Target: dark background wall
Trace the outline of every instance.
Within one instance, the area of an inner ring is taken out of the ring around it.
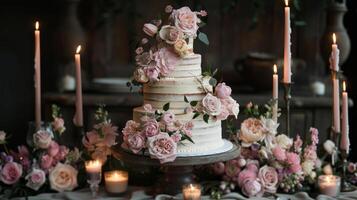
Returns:
[[[167,4],[171,4],[175,7],[187,5],[198,10],[203,9],[208,10],[207,26],[201,30],[207,34],[211,42],[209,49],[197,41],[196,46],[196,51],[204,56],[204,65],[219,67],[223,72],[223,78],[235,85],[239,92],[258,93],[252,88],[246,90],[247,82],[242,75],[234,70],[234,63],[248,53],[254,51],[270,53],[277,58],[281,58],[283,54],[283,6],[281,0],[219,0],[162,1],[156,0],[145,1],[95,0],[80,1],[75,13],[79,20],[80,30],[74,30],[70,28],[73,21],[69,17],[68,6],[76,0],[55,0],[51,1],[41,0],[1,0],[0,6],[0,130],[4,130],[13,135],[12,139],[13,145],[23,143],[27,130],[27,123],[33,120],[34,93],[33,88],[33,58],[34,48],[33,33],[35,20],[39,20],[41,24],[41,45],[43,89],[44,93],[58,91],[58,83],[63,74],[73,74],[72,55],[76,45],[80,43],[84,46],[83,57],[83,68],[85,91],[91,91],[90,80],[94,77],[128,77],[133,69],[133,51],[140,37],[142,24],[148,20],[157,17],[157,13],[161,13]],[[296,85],[307,86],[312,80],[328,80],[327,65],[320,55],[320,39],[325,30],[326,22],[325,1],[300,0],[301,11],[293,9],[296,22],[304,21],[306,26],[293,26],[292,45],[293,57],[304,60],[305,66],[294,74]],[[356,34],[353,28],[356,17],[356,2],[347,0],[348,10],[344,22],[350,36],[352,48],[349,59],[342,67],[348,79],[350,95],[352,99],[357,100],[357,84],[353,77],[353,69],[356,64]],[[354,124],[357,112],[355,107],[350,110],[351,140],[357,139],[353,133],[357,128]],[[356,159],[357,149],[354,149],[353,154]],[[69,43],[68,36],[73,37]],[[49,110],[43,112],[48,114]]]

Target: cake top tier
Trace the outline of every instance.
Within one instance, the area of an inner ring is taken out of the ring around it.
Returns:
[[[193,51],[193,42],[197,35],[199,39],[208,44],[207,36],[198,30],[203,24],[200,17],[204,17],[207,15],[206,11],[193,11],[188,7],[184,7],[177,9],[173,9],[172,6],[167,6],[165,9],[167,16],[166,20],[152,20],[151,22],[144,24],[143,31],[145,34],[136,50],[136,65],[137,67],[134,73],[134,78],[133,82],[140,84],[159,81],[160,77],[165,77],[169,76],[174,72],[176,67],[182,66],[181,63],[191,59],[184,59],[195,57],[200,63],[200,58],[196,57]],[[197,71],[196,66],[194,73]]]

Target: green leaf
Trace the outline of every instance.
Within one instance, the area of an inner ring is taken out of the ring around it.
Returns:
[[[203,116],[203,120],[207,123],[208,123],[209,117],[209,115],[208,114],[204,114]]]
[[[198,37],[198,39],[202,42],[207,45],[209,45],[209,41],[207,35],[205,33],[199,32]]]
[[[209,81],[209,84],[214,87],[215,85],[216,87],[217,81],[216,79],[211,77]]]
[[[192,143],[194,144],[194,140],[193,142],[192,138],[185,134],[182,134],[183,138],[188,140]]]
[[[218,68],[217,68],[213,71],[212,76],[213,77],[217,74],[218,70]]]
[[[168,111],[170,107],[170,103],[166,103],[163,107],[164,112],[165,111]]]
[[[193,115],[193,119],[197,118],[200,114],[199,112],[195,112],[194,117]]]
[[[186,103],[190,103],[189,102],[186,96],[184,94],[184,100]]]
[[[194,107],[195,106],[196,106],[198,102],[196,101],[192,101],[191,100],[190,105]]]

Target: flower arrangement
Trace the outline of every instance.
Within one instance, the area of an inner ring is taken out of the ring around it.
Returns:
[[[184,123],[176,119],[175,114],[169,111],[170,106],[169,102],[163,106],[163,111],[159,110],[154,111],[151,105],[149,104],[144,105],[145,115],[141,117],[139,122],[131,120],[128,121],[122,131],[123,135],[123,148],[131,150],[135,154],[143,153],[146,149],[152,158],[157,159],[162,163],[171,162],[175,160],[177,155],[176,148],[177,148],[177,144],[183,141],[188,140],[193,143],[191,136],[192,135],[191,131],[193,127],[193,123],[191,121]]]
[[[213,163],[212,168],[215,173],[223,178],[220,189],[214,192],[215,195],[230,191],[238,188],[245,196],[252,197],[259,197],[265,194],[274,194],[280,191],[288,193],[302,190],[304,186],[312,185],[315,181],[317,176],[317,171],[320,166],[320,161],[317,156],[318,132],[316,128],[310,128],[310,137],[304,143],[298,134],[294,140],[283,134],[279,134],[277,130],[279,125],[271,118],[271,109],[268,104],[261,110],[258,105],[249,104],[244,112],[250,116],[242,122],[240,130],[236,131],[232,138],[240,148],[240,155],[235,159],[225,162]]]
[[[33,134],[33,146],[30,148],[24,145],[19,146],[16,150],[9,150],[6,145],[8,137],[6,137],[6,133],[0,130],[0,144],[4,146],[4,151],[0,155],[0,183],[3,187],[1,192],[8,194],[9,197],[15,195],[31,192],[35,192],[49,185],[51,189],[59,192],[72,190],[78,186],[77,178],[78,170],[78,165],[80,161],[81,154],[78,148],[71,150],[66,145],[60,145],[57,140],[65,130],[64,122],[61,116],[59,107],[52,105],[52,116],[53,120],[49,129],[44,130],[40,130]]]
[[[104,164],[109,156],[110,156],[112,152],[111,147],[117,144],[116,139],[119,134],[117,133],[118,127],[113,125],[110,118],[108,118],[108,111],[104,110],[104,106],[100,106],[97,110],[95,114],[95,119],[97,120],[97,124],[94,125],[92,130],[86,133],[82,139],[82,143],[88,155],[94,160],[100,160]]]
[[[169,15],[167,21],[163,22],[161,19],[152,21],[143,25],[143,29],[142,29],[146,36],[142,38],[140,44],[135,51],[137,55],[135,58],[137,67],[134,73],[134,77],[132,84],[137,85],[145,83],[158,81],[161,77],[169,75],[174,69],[180,57],[184,57],[193,53],[193,39],[197,37],[202,41],[208,45],[208,41],[207,36],[203,33],[198,31],[199,27],[205,24],[198,18],[207,16],[207,12],[203,11],[197,12],[193,11],[188,7],[183,7],[178,9],[174,9],[169,5],[165,7],[165,12]]]

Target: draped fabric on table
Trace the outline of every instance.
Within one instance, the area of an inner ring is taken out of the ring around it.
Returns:
[[[127,199],[134,200],[182,200],[182,195],[173,196],[167,195],[162,194],[155,197],[149,196],[145,194],[143,190],[137,189],[129,189],[132,191],[131,196],[129,193],[119,196],[114,197],[112,196],[108,196],[104,191],[103,187],[97,199],[100,200],[129,200]],[[29,197],[28,200],[49,200],[47,199],[56,200],[76,200],[91,199],[91,194],[88,188],[74,192],[54,193],[41,194],[37,196]],[[310,197],[306,192],[301,192],[293,195],[279,194],[275,197],[271,196],[272,197],[260,198],[249,198],[249,199],[270,200],[274,199],[285,200],[312,200],[315,198]],[[320,195],[314,199],[321,200],[330,200],[334,199],[343,200],[357,200],[357,191],[352,192],[342,193],[338,198],[334,198],[323,195]],[[230,193],[222,197],[223,200],[244,200],[248,199],[240,194],[236,193]],[[201,200],[207,200],[211,199],[207,196],[203,196]],[[25,198],[16,198],[13,200],[25,200]]]

